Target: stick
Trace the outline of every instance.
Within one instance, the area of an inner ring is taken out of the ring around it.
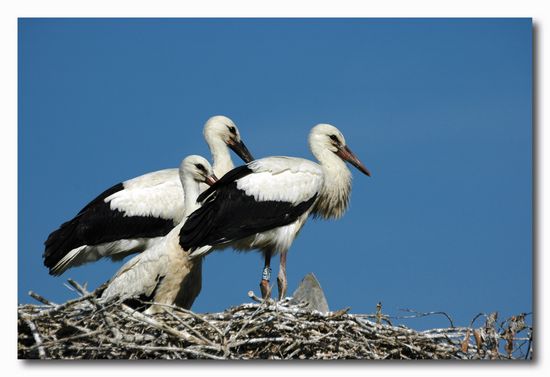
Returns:
[[[36,300],[48,306],[56,306],[56,304],[48,300],[42,296],[36,293],[31,290],[31,291],[28,292],[29,296],[30,296]]]
[[[25,323],[27,324],[31,331],[37,347],[38,348],[39,358],[42,359],[46,359],[46,355],[42,342],[40,335],[36,326],[33,321],[28,318],[24,318]]]

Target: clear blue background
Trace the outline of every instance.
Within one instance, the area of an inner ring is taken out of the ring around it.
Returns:
[[[340,221],[309,221],[289,251],[288,272],[290,293],[308,271],[317,275],[333,310],[351,306],[354,313],[372,313],[380,300],[386,313],[403,316],[399,308],[448,312],[458,325],[466,325],[479,312],[500,311],[500,318],[532,310],[532,81],[532,19],[327,19],[20,19],[19,24],[19,248],[18,279],[19,303],[34,302],[26,293],[31,289],[58,303],[75,296],[62,283],[70,277],[93,288],[108,279],[122,264],[105,261],[70,270],[59,278],[49,276],[42,264],[43,240],[63,222],[73,217],[86,203],[111,185],[144,173],[177,165],[188,154],[210,155],[201,134],[204,122],[212,115],[223,114],[234,119],[254,156],[285,155],[312,158],[307,145],[307,134],[312,126],[323,121],[341,128],[351,147],[373,174],[371,179],[355,171],[350,209]],[[198,312],[217,311],[248,301],[247,290],[257,290],[263,262],[259,254],[228,251],[208,255],[204,265],[203,289],[193,308]],[[444,319],[438,317],[402,322],[418,328],[448,324]]]

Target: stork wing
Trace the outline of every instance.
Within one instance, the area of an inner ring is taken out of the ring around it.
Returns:
[[[95,250],[93,246],[114,241],[156,237],[166,235],[183,216],[183,193],[177,169],[168,169],[161,171],[147,174],[113,186],[105,191],[89,203],[72,219],[64,223],[56,230],[50,234],[45,242],[44,265],[49,268],[51,274],[60,274],[68,268],[96,260],[104,256],[109,256],[119,253],[137,252],[141,250],[120,250],[117,246],[108,252]],[[71,253],[79,256],[72,256],[69,263],[60,267],[58,264]]]
[[[322,185],[323,179],[322,172],[317,165],[307,160],[281,157],[269,157],[232,170],[198,198],[203,201],[203,205],[189,216],[180,232],[180,244],[184,250],[193,250],[207,245],[214,246],[229,243],[258,233],[289,224],[295,221],[312,206]]]

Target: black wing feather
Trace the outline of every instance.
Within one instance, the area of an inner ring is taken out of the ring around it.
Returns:
[[[180,244],[184,250],[190,250],[207,245],[215,246],[239,240],[248,236],[292,223],[312,206],[316,198],[316,195],[308,200],[297,205],[289,202],[279,201],[257,201],[251,196],[247,195],[244,191],[237,188],[237,183],[228,179],[222,182],[227,175],[211,187],[211,192],[205,195],[203,205],[189,216],[180,232]],[[243,171],[237,172],[231,171],[235,176],[239,176]]]
[[[221,188],[230,184],[243,177],[254,172],[246,165],[242,165],[233,169],[228,172],[221,178],[206,190],[197,197],[197,202],[202,202],[209,196],[214,192]]]
[[[107,242],[112,242],[117,240],[146,237],[156,237],[166,235],[174,226],[173,221],[149,216],[126,216],[123,212],[111,209],[109,203],[105,203],[105,198],[119,191],[124,189],[123,183],[119,183],[105,191],[89,203],[72,219],[64,223],[56,230],[51,233],[45,242],[44,261],[44,265],[51,270],[68,252],[77,247],[84,245],[96,245]]]

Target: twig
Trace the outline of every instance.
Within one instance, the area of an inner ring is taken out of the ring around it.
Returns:
[[[29,296],[30,296],[36,300],[48,306],[55,306],[56,304],[46,299],[42,296],[32,291],[30,291],[28,292]]]
[[[89,293],[86,289],[86,288],[80,285],[80,284],[73,280],[69,278],[68,280],[67,278],[68,283],[72,286],[79,292],[81,296],[88,295]]]
[[[46,359],[46,356],[41,337],[36,326],[32,320],[28,318],[24,318],[24,320],[27,325],[31,331],[34,339],[37,346],[40,359]]]
[[[425,313],[414,311],[416,310],[408,309],[399,309],[402,311],[414,313],[416,314],[413,316],[408,316],[390,317],[393,318],[400,319],[417,318],[438,314],[443,315],[448,319],[450,323],[450,327],[453,328],[455,327],[453,321],[449,315],[446,313],[441,311],[423,312]]]

